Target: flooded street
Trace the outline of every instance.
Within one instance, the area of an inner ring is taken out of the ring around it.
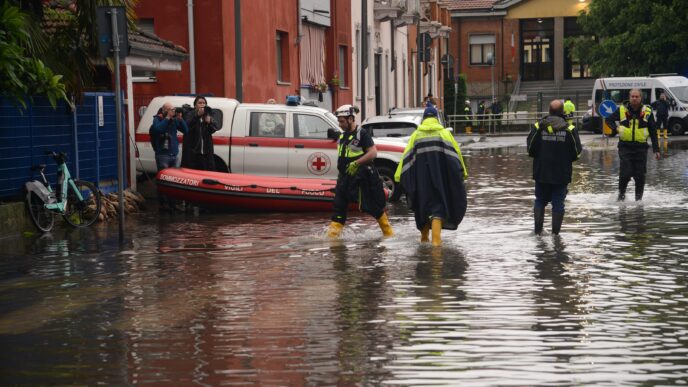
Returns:
[[[28,384],[311,385],[662,385],[687,384],[688,371],[688,144],[671,143],[661,161],[649,160],[644,202],[615,202],[619,159],[615,149],[589,147],[574,168],[561,236],[533,236],[531,162],[523,148],[467,149],[469,209],[457,232],[444,231],[442,248],[420,245],[412,215],[402,201],[388,208],[396,236],[384,241],[374,219],[356,215],[349,220],[342,241],[329,241],[323,236],[331,214],[159,214],[155,211],[128,219],[126,241],[119,245],[116,223],[80,230],[63,229],[42,237],[38,235],[1,241],[0,264],[0,385]],[[545,217],[545,231],[551,227],[549,206]]]

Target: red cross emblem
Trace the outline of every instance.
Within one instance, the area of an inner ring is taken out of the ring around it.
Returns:
[[[308,170],[313,174],[318,175],[322,175],[328,172],[330,168],[331,164],[330,159],[327,155],[321,152],[317,152],[312,154],[308,157],[307,164]]]

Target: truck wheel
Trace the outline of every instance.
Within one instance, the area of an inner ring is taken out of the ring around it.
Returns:
[[[676,135],[676,136],[685,134],[686,129],[684,123],[679,119],[671,119],[669,123],[669,131],[670,131],[672,135]]]
[[[402,190],[399,183],[394,182],[394,169],[386,165],[381,165],[377,167],[377,168],[384,187],[390,191],[389,202],[395,202],[399,200],[402,194]]]
[[[214,154],[214,157],[215,171],[219,172],[228,173],[229,171],[227,166],[223,160],[218,156]]]

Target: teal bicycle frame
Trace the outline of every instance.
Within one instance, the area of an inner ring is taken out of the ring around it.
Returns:
[[[62,180],[58,181],[60,193],[60,201],[56,201],[56,196],[44,173],[44,165],[41,166],[40,172],[43,182],[34,181],[27,183],[27,190],[35,192],[43,199],[45,209],[62,214],[66,212],[68,192],[71,187],[79,201],[83,200],[83,195],[77,187],[72,178],[65,161],[64,156],[60,154],[54,156],[57,166],[57,175],[62,176]]]

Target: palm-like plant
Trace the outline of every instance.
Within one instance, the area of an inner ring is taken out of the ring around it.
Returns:
[[[93,85],[95,70],[95,64],[98,59],[98,47],[96,17],[96,11],[99,6],[124,6],[126,10],[130,28],[134,27],[136,18],[134,10],[137,0],[61,0],[48,2],[39,0],[9,0],[28,14],[25,29],[30,36],[29,42],[24,48],[29,56],[42,59],[46,67],[50,69],[55,73],[62,75],[67,92],[78,98],[82,92]]]

